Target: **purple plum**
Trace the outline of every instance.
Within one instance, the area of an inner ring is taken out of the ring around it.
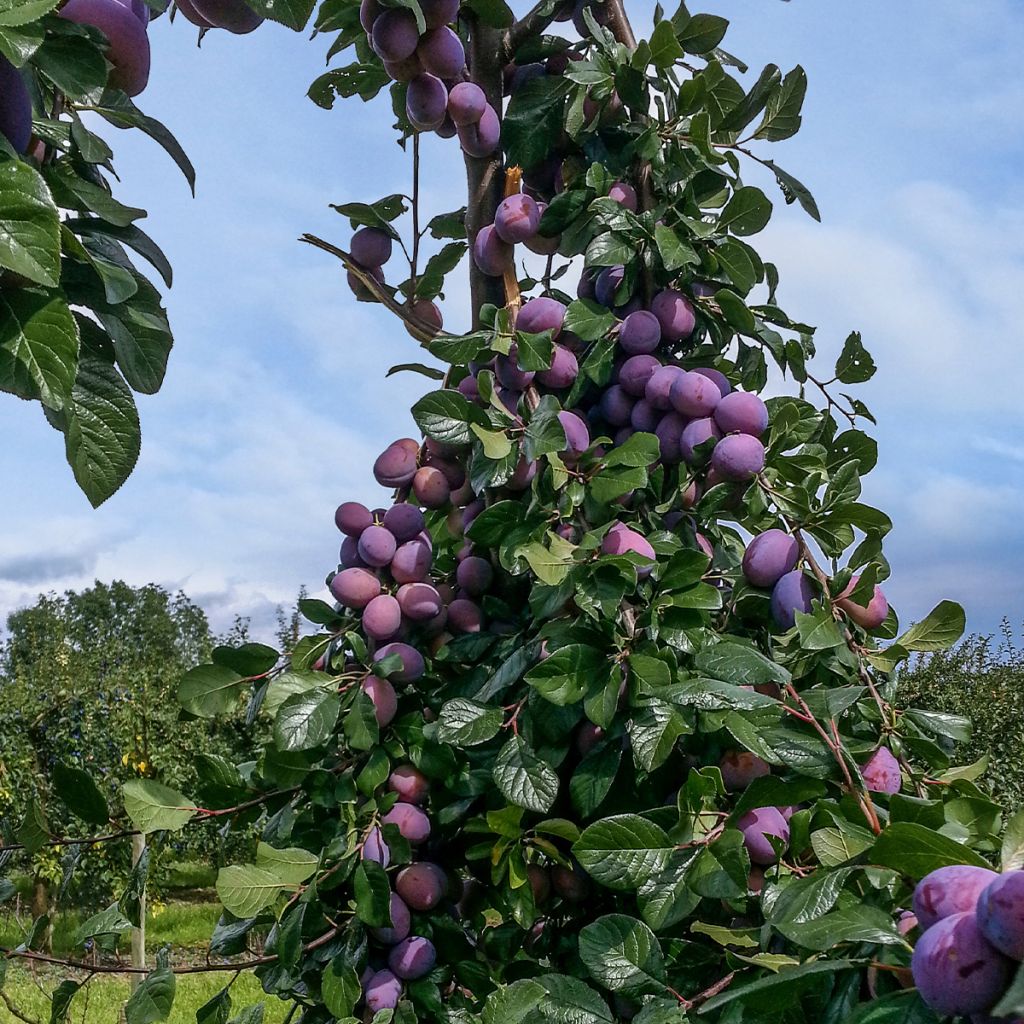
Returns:
[[[1000,876],[992,870],[971,865],[952,865],[936,869],[919,881],[914,891],[912,908],[922,930],[927,931],[940,921],[958,913],[974,911],[982,891]]]
[[[979,926],[986,939],[999,951],[1019,962],[1024,960],[1024,870],[1012,870],[996,878],[983,890],[978,899],[976,911]]]
[[[744,843],[753,864],[768,866],[778,862],[779,856],[771,842],[772,838],[780,840],[784,846],[788,844],[790,835],[789,824],[777,808],[771,807],[763,807],[750,810],[738,819],[737,826],[743,834]]]
[[[771,588],[787,573],[792,571],[796,566],[799,558],[799,545],[795,538],[781,529],[772,528],[756,536],[747,547],[742,560],[742,570],[748,582],[755,587]]]
[[[811,612],[814,592],[811,582],[801,570],[793,570],[783,575],[773,587],[771,599],[771,609],[774,620],[780,628],[787,630],[795,626],[795,615],[797,611],[807,614]]]
[[[986,940],[973,913],[961,912],[945,918],[926,931],[916,943],[911,962],[913,980],[923,1001],[937,1013],[944,1016],[967,1015],[989,1011],[1004,993],[1011,978],[1011,963]]]

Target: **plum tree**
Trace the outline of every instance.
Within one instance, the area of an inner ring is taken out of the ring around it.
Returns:
[[[250,967],[302,1024],[366,1020],[385,1010],[403,1024],[510,1020],[683,1022],[934,1020],[943,1012],[1011,1020],[1023,1013],[1019,879],[1024,819],[1002,817],[974,767],[952,763],[967,722],[901,704],[899,667],[914,653],[939,650],[963,629],[963,610],[947,602],[903,632],[879,587],[892,570],[883,549],[890,521],[861,499],[861,479],[875,462],[866,406],[846,391],[874,370],[858,334],[850,334],[832,371],[811,375],[815,332],[778,303],[779,273],[749,243],[774,211],[755,174],[780,183],[784,200],[817,215],[811,193],[761,149],[798,129],[806,75],[769,66],[756,78],[722,44],[726,21],[680,7],[639,39],[621,0],[542,2],[519,17],[498,2],[339,0],[309,5],[180,0],[184,17],[241,32],[264,16],[331,36],[331,61],[352,50],[354,63],[329,68],[309,92],[320,106],[386,91],[413,180],[401,193],[339,205],[350,249],[310,235],[303,240],[339,260],[356,296],[395,316],[428,361],[401,364],[437,383],[411,409],[416,434],[390,443],[372,465],[373,480],[393,493],[377,507],[337,496],[338,552],[327,551],[324,595],[301,602],[311,627],[283,653],[255,644],[224,644],[181,681],[182,707],[194,718],[239,714],[266,726],[267,741],[240,765],[202,765],[196,799],[141,780],[102,816],[105,843],[125,834],[259,820],[261,842],[217,879],[225,908],[209,969]],[[67,218],[52,212],[50,265],[10,258],[0,230],[0,264],[33,282],[14,307],[55,295],[83,366],[133,376],[124,324],[160,324],[160,309],[129,303],[124,321],[98,269],[109,250],[88,237],[116,207],[91,208],[106,159],[73,122],[86,107],[119,124],[139,117],[124,95],[146,20],[123,6],[124,37],[42,18],[18,39],[67,39],[113,59],[76,62],[86,88],[57,95],[54,43],[10,70],[67,130],[37,120],[42,157],[0,154],[0,167],[28,191],[77,196]],[[46,404],[84,478],[82,446],[105,405],[74,412],[81,385],[23,364],[2,386]],[[445,210],[420,179],[424,131],[460,142],[440,149],[466,169],[467,199]],[[45,807],[74,795],[55,780],[3,852],[71,838],[45,823]],[[264,955],[223,965],[253,929],[270,931]],[[470,267],[466,316],[448,316],[462,257]],[[3,129],[25,140],[25,101],[5,98]],[[127,1016],[170,986],[160,966]],[[98,10],[117,0],[70,0],[61,13]],[[204,1017],[228,1019],[228,988]],[[114,224],[108,244],[138,237]],[[30,943],[1,955],[32,958]]]

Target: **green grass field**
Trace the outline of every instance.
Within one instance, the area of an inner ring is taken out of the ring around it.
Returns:
[[[130,994],[127,980],[115,978],[96,978],[77,996],[71,1007],[70,1024],[117,1024],[120,1010]],[[50,1019],[49,995],[63,977],[55,973],[41,973],[37,975],[22,966],[11,966],[3,991],[23,1015],[40,1024],[46,1024]],[[195,1011],[216,994],[232,976],[228,973],[215,975],[179,976],[173,1011],[168,1019],[169,1024],[195,1024]],[[284,1020],[288,1006],[263,994],[257,981],[250,975],[242,975],[232,986],[233,1011],[237,1013],[246,1006],[264,1000],[266,1004],[265,1024],[281,1024]],[[0,1002],[0,1024],[23,1024],[4,1005]]]
[[[165,944],[172,947],[172,963],[194,963],[202,957],[220,912],[219,906],[195,900],[201,893],[190,893],[191,900],[172,901],[147,914],[147,947],[151,954]],[[30,966],[24,963],[10,963],[2,992],[24,1017],[36,1024],[48,1024],[50,1017],[50,995],[64,978],[85,978],[46,966]],[[117,1024],[120,1010],[129,996],[128,978],[104,976],[94,978],[72,1003],[69,1024]],[[179,976],[170,1024],[194,1024],[196,1010],[220,991],[234,976],[229,972]],[[257,981],[251,974],[243,974],[232,985],[233,1014],[250,1005],[264,1000],[266,1007],[265,1024],[282,1024],[289,1006],[263,994]],[[85,916],[76,910],[59,914],[54,924],[53,953],[57,956],[72,956],[71,937]],[[24,933],[10,914],[0,916],[0,946],[14,946],[23,941]],[[190,869],[185,866],[182,877],[203,887],[206,876],[201,868]],[[24,1024],[21,1020],[0,1000],[0,1024]]]

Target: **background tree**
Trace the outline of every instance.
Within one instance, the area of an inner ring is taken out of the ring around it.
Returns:
[[[79,592],[42,596],[35,605],[10,614],[0,657],[0,768],[4,782],[0,810],[8,842],[23,819],[38,817],[54,835],[63,835],[75,819],[69,811],[85,793],[80,773],[89,773],[97,781],[95,825],[104,823],[104,804],[117,801],[122,783],[142,776],[170,785],[194,788],[207,758],[245,759],[259,732],[238,722],[211,727],[181,722],[175,694],[180,675],[197,662],[208,658],[216,645],[203,610],[182,594],[172,594],[154,585],[136,588],[117,580]],[[124,844],[81,851],[67,885],[64,904],[91,907],[111,899],[114,891],[124,886],[132,867]],[[59,848],[45,847],[34,856],[36,914],[51,913],[50,891],[61,884],[67,868]],[[152,880],[157,894],[166,862],[173,858],[216,859],[221,840],[199,831],[186,841],[172,844],[153,858]]]

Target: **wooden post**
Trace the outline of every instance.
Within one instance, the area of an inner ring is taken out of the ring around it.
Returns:
[[[139,927],[131,930],[131,962],[133,967],[145,969],[146,965],[145,927],[146,923],[146,888],[144,884],[140,893],[139,910]],[[146,851],[146,837],[142,835],[132,835],[132,861],[133,869],[139,862]],[[133,974],[131,980],[132,992],[136,989],[144,978],[144,974]]]

